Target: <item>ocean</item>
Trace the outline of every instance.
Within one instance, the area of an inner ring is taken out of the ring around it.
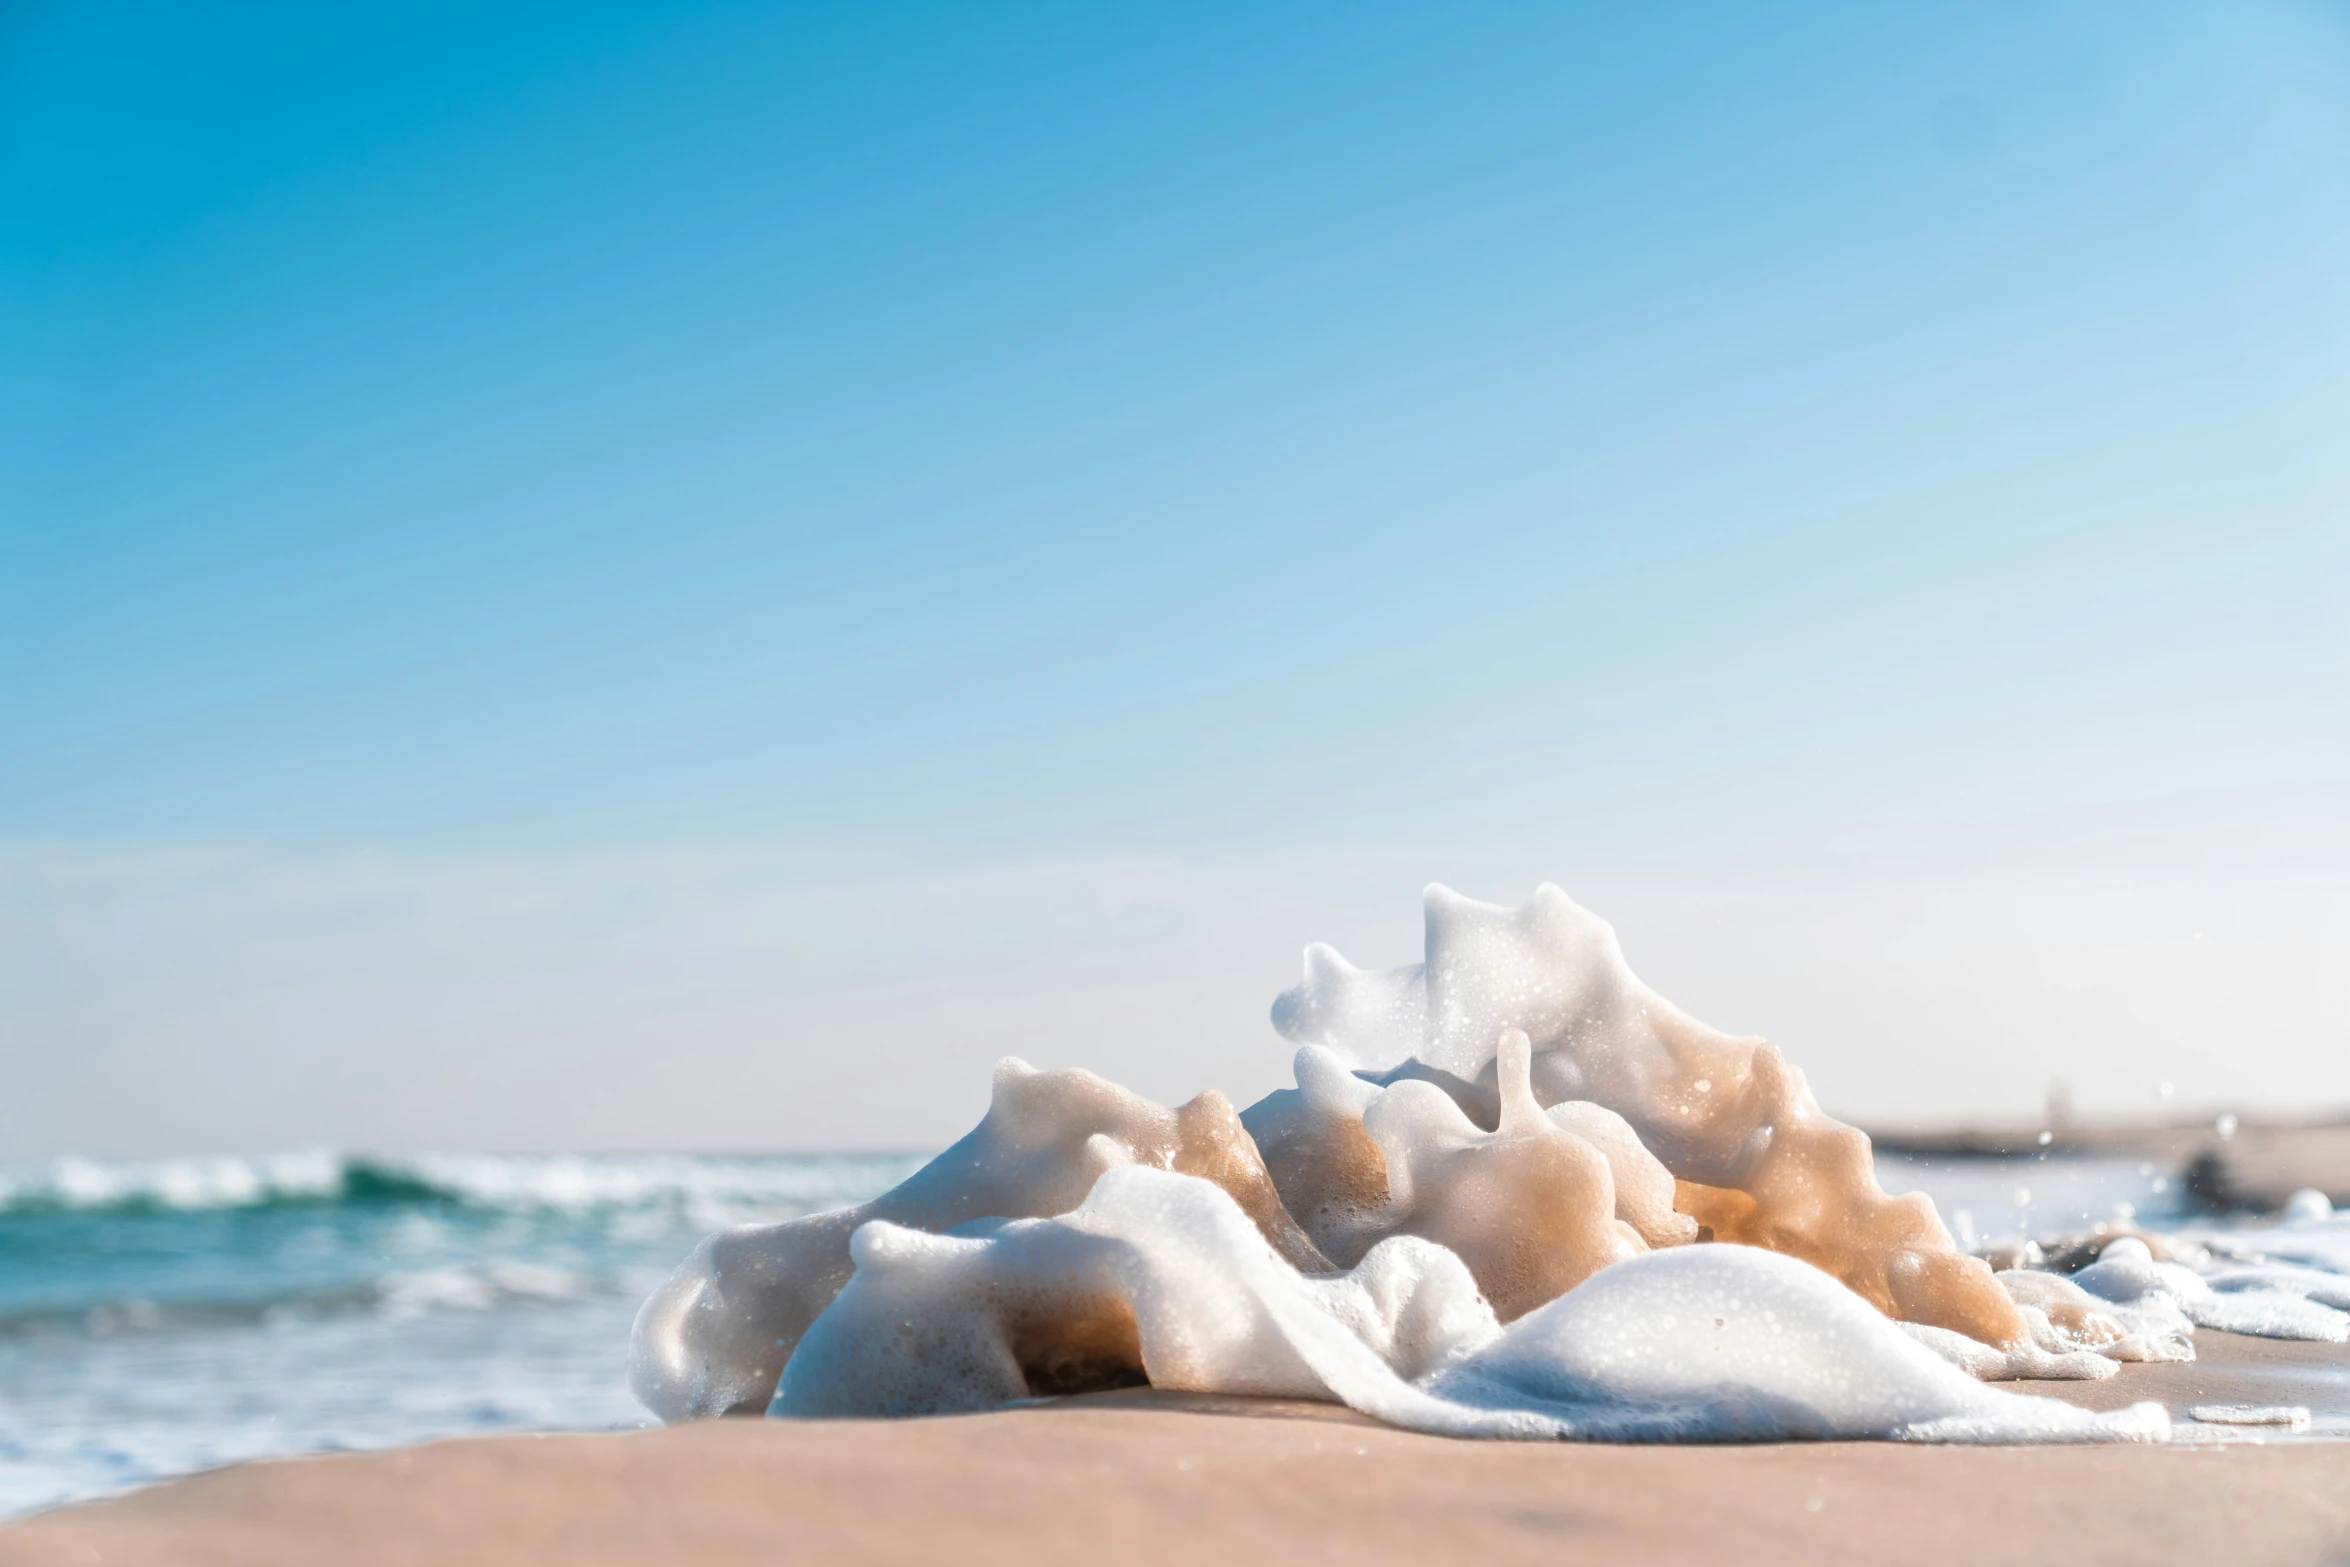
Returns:
[[[651,1423],[624,1385],[629,1329],[638,1304],[705,1232],[730,1223],[796,1216],[868,1199],[919,1167],[925,1154],[590,1156],[445,1155],[372,1159],[320,1153],[135,1163],[75,1159],[0,1172],[0,1516],[18,1515],[225,1463],[270,1456],[386,1447],[447,1436],[505,1431],[626,1429]],[[2162,1222],[2182,1214],[2171,1172],[2129,1160],[1917,1161],[1885,1157],[1879,1171],[1888,1190],[1927,1189],[1962,1240],[2070,1232],[2115,1216]]]
[[[650,1422],[624,1386],[628,1332],[638,1304],[703,1233],[732,1222],[789,1217],[861,1201],[897,1183],[924,1155],[620,1156],[429,1156],[386,1160],[307,1154],[129,1163],[74,1159],[0,1172],[0,1516],[17,1515],[220,1464],[267,1456],[387,1447],[445,1436],[503,1431],[625,1429]]]

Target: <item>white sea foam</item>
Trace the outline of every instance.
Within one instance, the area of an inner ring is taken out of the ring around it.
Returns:
[[[75,1157],[60,1158],[46,1167],[0,1171],[0,1209],[46,1206],[73,1210],[139,1205],[180,1211],[251,1206],[271,1201],[328,1198],[341,1193],[344,1176],[343,1162],[331,1152],[310,1151],[252,1158],[222,1157],[134,1161],[108,1161]]]
[[[2309,1297],[2313,1285],[2332,1295],[2350,1281],[2297,1269],[2233,1269],[2208,1279],[2182,1263],[2154,1260],[2142,1243],[2126,1241],[2107,1247],[2101,1258],[2072,1276],[2079,1287],[2131,1311],[2136,1322],[2164,1321],[2174,1315],[2200,1327],[2253,1336],[2340,1343],[2350,1341],[2350,1315]]]
[[[1421,1032],[1416,1054],[1375,1075],[1388,1092],[1422,1105],[1432,1084],[1480,1126],[1494,1127],[1523,1070],[1535,1105],[1589,1104],[1617,1119],[1676,1182],[1674,1207],[1718,1237],[1798,1255],[1830,1272],[1888,1314],[2000,1344],[2024,1337],[2028,1327],[1980,1261],[1960,1253],[1927,1200],[1887,1194],[1876,1182],[1865,1136],[1823,1114],[1801,1073],[1767,1040],[1724,1034],[1687,1015],[1636,977],[1608,924],[1547,884],[1517,909],[1481,904],[1437,886],[1423,893],[1423,963],[1379,974],[1357,969],[1326,949],[1309,949],[1300,983],[1275,1003],[1275,1023],[1301,1042],[1298,1089],[1274,1094],[1244,1114],[1284,1200],[1327,1250],[1326,1228],[1342,1220],[1357,1241],[1380,1223],[1413,1224],[1395,1180],[1394,1143],[1373,1131],[1373,1120],[1399,1113],[1337,1079],[1343,1063],[1385,1060],[1396,1028],[1416,1019]],[[1559,1184],[1517,1181],[1518,1195],[1557,1213],[1574,1202]],[[1436,1117],[1417,1107],[1405,1119],[1432,1133]],[[1643,1234],[1644,1244],[1682,1244],[1687,1234]],[[1494,1290],[1498,1274],[1470,1257],[1482,1285]],[[1379,1146],[1386,1168],[1373,1168],[1362,1133]],[[1361,1195],[1386,1184],[1384,1205]],[[1588,1269],[1556,1269],[1562,1284]],[[1508,1316],[1524,1306],[1495,1299]],[[1500,1052],[1522,1051],[1524,1069]]]
[[[2101,1417],[1985,1386],[1993,1380],[2106,1378],[2123,1362],[2191,1359],[2194,1327],[2340,1340],[2350,1326],[2330,1220],[2304,1199],[2277,1233],[2285,1250],[2250,1257],[2181,1242],[2170,1261],[2130,1239],[2070,1280],[2048,1271],[1993,1272],[1955,1244],[1926,1195],[1889,1196],[1877,1183],[1866,1138],[1822,1114],[1801,1075],[1767,1042],[1724,1035],[1683,1014],[1633,976],[1606,924],[1548,886],[1515,911],[1427,890],[1424,963],[1374,974],[1317,945],[1273,1018],[1297,1045],[1296,1083],[1235,1118],[1212,1092],[1172,1111],[1085,1073],[1002,1065],[987,1119],[954,1149],[864,1208],[714,1235],[639,1313],[632,1384],[664,1419],[760,1407],[788,1415],[925,1413],[1118,1383],[1333,1399],[1404,1426],[1459,1435],[1708,1440],[1833,1436],[1923,1440],[2162,1440],[2167,1424],[2155,1405]]]
[[[1308,1280],[1281,1260],[1225,1191],[1197,1178],[1130,1166],[1106,1172],[1069,1216],[970,1227],[977,1233],[933,1236],[878,1222],[857,1232],[854,1277],[806,1335],[786,1369],[772,1411],[787,1415],[899,1415],[985,1408],[1021,1397],[1056,1373],[1130,1370],[1158,1387],[1336,1400],[1401,1426],[1458,1436],[1658,1441],[1878,1438],[1975,1441],[2160,1440],[2168,1423],[2158,1405],[2105,1416],[1989,1388],[1933,1355],[1835,1281],[1808,1264],[1747,1247],[1699,1247],[1647,1254],[1609,1268],[1506,1329],[1495,1322],[1463,1265],[1446,1250],[1409,1236],[1384,1241],[1349,1273]]]
[[[1607,1440],[1700,1441],[1878,1437],[1911,1440],[1985,1442],[2163,1440],[2168,1416],[2154,1403],[2103,1415],[1990,1387],[1943,1361],[1826,1274],[1798,1260],[1747,1246],[1706,1246],[1655,1252],[1607,1270],[1512,1327],[1497,1343],[1442,1373],[1431,1386],[1441,1396],[1486,1407],[1534,1410],[1559,1421],[1558,1435]]]
[[[43,1165],[0,1169],[0,1215],[11,1211],[141,1209],[189,1213],[250,1208],[276,1203],[435,1201],[510,1212],[635,1210],[685,1215],[704,1228],[782,1212],[805,1213],[841,1206],[901,1179],[923,1162],[916,1156],[885,1154],[783,1159],[762,1156],[441,1154],[358,1155],[314,1150],[253,1157],[227,1156],[131,1161],[68,1157]]]
[[[2306,1431],[2312,1426],[2312,1413],[2306,1406],[2254,1405],[2198,1405],[2189,1410],[2191,1418],[2199,1422],[2228,1426],[2278,1427],[2294,1431]]]
[[[594,1290],[594,1281],[571,1270],[517,1261],[500,1261],[476,1268],[448,1267],[387,1274],[377,1286],[379,1308],[390,1316],[406,1316],[437,1309],[486,1310],[508,1301],[563,1301],[584,1298]]]
[[[2332,1204],[2325,1193],[2312,1188],[2303,1188],[2292,1193],[2283,1206],[2279,1218],[2286,1225],[2319,1224],[2331,1219],[2334,1212]]]
[[[2350,1212],[2268,1226],[2241,1228],[2194,1226],[2183,1230],[2182,1235],[2223,1263],[2275,1267],[2298,1267],[2335,1275],[2350,1275]]]

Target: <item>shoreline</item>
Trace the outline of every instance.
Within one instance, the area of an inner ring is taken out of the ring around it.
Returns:
[[[1792,1563],[1841,1558],[1925,1563],[2041,1560],[2053,1548],[2072,1561],[2138,1563],[2212,1553],[2232,1562],[2306,1563],[2350,1556],[2350,1440],[2192,1441],[2163,1446],[1933,1447],[1886,1443],[1654,1446],[1460,1441],[1395,1430],[1338,1407],[1139,1390],[910,1421],[713,1421],[642,1432],[462,1438],[378,1453],[311,1456],[233,1466],[0,1526],[0,1562],[12,1567],[103,1561],[170,1567],[370,1567],[397,1562],[766,1563],[785,1561],[1180,1564],[1206,1559],[1557,1562],[1562,1551],[1652,1562]],[[2350,1348],[2199,1334],[2196,1363],[2128,1367],[2108,1382],[2015,1386],[2099,1409],[2153,1397],[2179,1410],[2198,1402],[2301,1402],[2350,1422]]]
[[[1923,1159],[1991,1161],[2033,1157],[2142,1159],[2163,1165],[2181,1180],[2186,1194],[2214,1212],[2272,1213],[2300,1189],[2318,1189],[2337,1205],[2350,1205],[2350,1117],[2330,1113],[2300,1120],[2223,1114],[2153,1122],[2096,1121],[1974,1122],[1942,1126],[1864,1122],[1874,1152]]]

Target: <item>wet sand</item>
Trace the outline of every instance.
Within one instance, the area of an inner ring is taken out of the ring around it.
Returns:
[[[897,1422],[715,1422],[644,1433],[465,1439],[390,1453],[300,1459],[235,1467],[0,1528],[0,1564],[136,1563],[146,1567],[362,1567],[398,1563],[1002,1563],[1140,1567],[1220,1561],[1782,1563],[1807,1562],[2350,1563],[2350,1441],[2139,1447],[1933,1449],[1880,1443],[1650,1448],[1450,1441],[1392,1430],[1335,1407],[1163,1394],[1144,1389],[972,1416]],[[2198,1402],[2300,1402],[2350,1418],[2350,1349],[2203,1335],[2195,1365],[2129,1368],[2109,1383],[2027,1385],[2098,1408],[2153,1397],[2182,1410]]]
[[[2330,1424],[2336,1436],[2350,1436],[2350,1346],[2252,1338],[2204,1330],[2194,1335],[2198,1360],[2183,1364],[2124,1364],[2117,1376],[2100,1383],[2008,1383],[2019,1390],[2057,1397],[2091,1409],[2116,1409],[2141,1401],[2163,1402],[2181,1426],[2182,1438],[2199,1435],[2184,1420],[2191,1407],[2210,1404],[2299,1405],[2309,1407],[2322,1433]]]

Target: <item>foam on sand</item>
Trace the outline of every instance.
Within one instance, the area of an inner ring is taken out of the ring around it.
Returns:
[[[2154,1261],[2148,1248],[2131,1237],[2107,1247],[2099,1259],[2072,1276],[2075,1284],[2129,1311],[2136,1320],[2170,1325],[2180,1322],[2249,1336],[2350,1343],[2350,1314],[2311,1296],[2311,1292],[2349,1300],[2340,1277],[2310,1276],[2304,1270],[2248,1268],[2225,1269],[2209,1280],[2177,1261]]]
[[[1329,1266],[1284,1211],[1250,1139],[1222,1095],[1211,1090],[1173,1111],[1082,1070],[1040,1072],[1013,1058],[997,1067],[990,1111],[975,1130],[885,1195],[855,1207],[774,1224],[737,1226],[708,1237],[640,1311],[633,1337],[629,1380],[640,1401],[665,1421],[765,1408],[800,1337],[848,1281],[855,1265],[851,1239],[865,1223],[883,1221],[914,1230],[942,1232],[973,1219],[1057,1215],[1077,1207],[1103,1172],[1122,1165],[1149,1164],[1200,1176],[1227,1190],[1285,1256],[1309,1269]]]
[[[1347,1273],[1307,1279],[1281,1260],[1227,1194],[1205,1180],[1129,1167],[1105,1173],[1079,1208],[1064,1218],[993,1222],[941,1237],[874,1223],[856,1235],[856,1275],[800,1342],[772,1406],[777,1415],[903,1415],[984,1409],[1041,1392],[1140,1383],[1180,1390],[1334,1400],[1401,1426],[1454,1436],[1706,1441],[1862,1437],[1964,1441],[2160,1440],[2168,1423],[2159,1405],[2102,1415],[1988,1388],[1925,1350],[1836,1282],[1803,1262],[1744,1247],[1694,1247],[1629,1259],[1503,1329],[1454,1255],[1414,1236],[1387,1239]]]
[[[2289,1226],[2293,1259],[2204,1253],[2211,1277],[2134,1239],[2067,1258],[2081,1272],[1994,1271],[1956,1246],[1926,1196],[1882,1191],[1866,1136],[1827,1117],[1774,1045],[1710,1030],[1640,983],[1607,925],[1548,885],[1515,911],[1427,889],[1423,964],[1370,974],[1317,945],[1273,1018],[1296,1045],[1296,1083],[1238,1114],[1213,1091],[1171,1110],[1086,1073],[1003,1063],[980,1127],[894,1189],[859,1208],[713,1235],[642,1308],[632,1349],[631,1386],[664,1420],[765,1408],[780,1415],[926,1414],[1117,1385],[1328,1399],[1411,1429],[1457,1435],[1662,1440],[1842,1437],[1966,1441],[2161,1440],[2168,1426],[2158,1405],[2102,1416],[1984,1386],[1993,1379],[2110,1377],[2121,1360],[2190,1359],[2195,1325],[2340,1339],[2325,1216],[2303,1201]]]

